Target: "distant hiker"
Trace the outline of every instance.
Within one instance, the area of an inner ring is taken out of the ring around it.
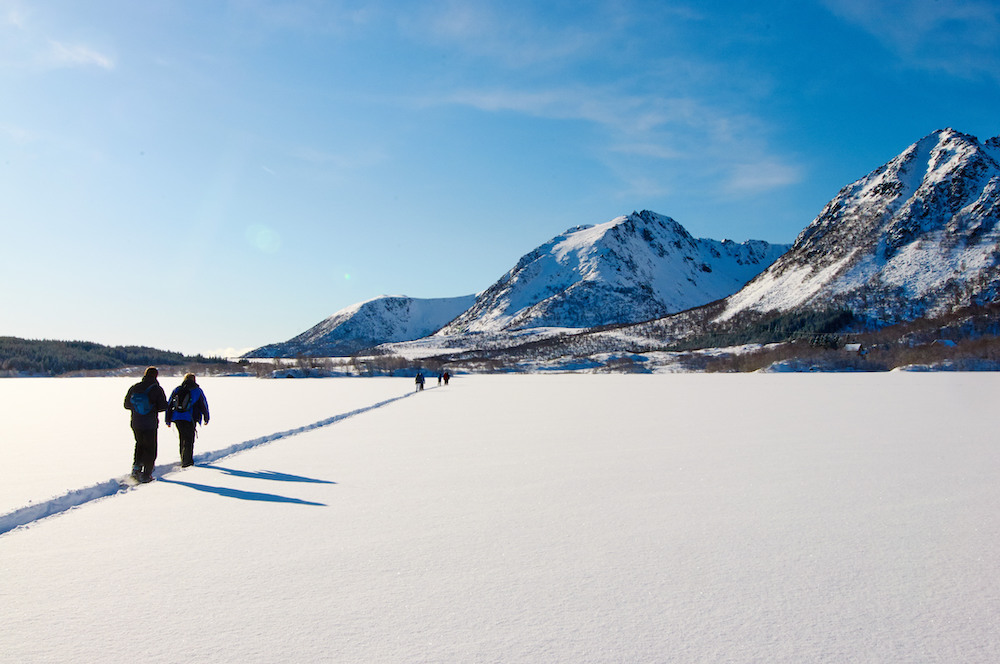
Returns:
[[[424,376],[421,371],[416,374],[415,382],[416,386],[416,391],[422,391],[424,388],[424,384],[425,380]]]
[[[438,385],[440,386],[442,381],[442,374],[439,372],[437,376]]]
[[[182,467],[188,467],[193,465],[193,447],[196,435],[196,426],[201,423],[208,424],[210,417],[207,399],[202,389],[197,385],[195,373],[187,373],[179,386],[172,391],[168,404],[165,416],[166,426],[170,427],[172,422],[177,425],[181,463]]]
[[[447,386],[449,382],[450,378],[450,373],[446,370],[443,374],[443,376],[444,384]]]
[[[159,422],[158,413],[167,410],[167,400],[164,392],[157,380],[158,370],[151,366],[145,370],[142,380],[129,388],[124,401],[124,408],[131,411],[131,427],[134,433],[135,443],[132,472],[132,478],[142,482],[151,482],[157,453],[157,431]]]

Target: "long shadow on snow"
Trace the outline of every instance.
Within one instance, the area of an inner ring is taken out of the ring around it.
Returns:
[[[66,511],[91,501],[115,495],[128,490],[124,477],[104,481],[84,488],[72,490],[61,496],[25,506],[5,514],[0,514],[0,536],[14,529]],[[200,465],[206,465],[224,458],[271,442],[330,425],[362,413],[377,409],[399,400],[412,396],[415,392],[408,392],[371,405],[325,419],[309,425],[234,444],[224,449],[208,452],[194,457]],[[179,464],[173,463],[158,468],[154,473],[155,478],[162,480],[163,475],[176,470]],[[246,492],[232,492],[228,495],[244,493],[246,499],[266,500],[269,494],[253,494]],[[284,499],[278,495],[270,498],[282,502],[297,502],[305,504],[318,504],[294,499]],[[222,489],[214,489],[218,493],[223,493]],[[196,489],[202,485],[191,485]],[[211,486],[203,490],[214,490]]]
[[[159,482],[174,484],[217,495],[245,500],[306,505],[313,506],[327,506],[321,503],[267,493],[245,491],[236,489],[217,487],[176,480],[161,478]]]
[[[323,480],[266,470],[254,472],[232,469],[214,465],[203,465],[199,467],[220,471],[232,476],[247,478],[289,482],[296,482],[326,484],[336,484],[336,482],[327,480]]]

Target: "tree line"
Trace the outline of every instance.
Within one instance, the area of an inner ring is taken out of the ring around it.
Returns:
[[[6,374],[24,374],[54,376],[71,372],[112,370],[126,367],[147,365],[170,366],[194,363],[215,364],[224,364],[226,360],[219,358],[206,358],[200,355],[186,356],[180,353],[139,346],[107,346],[92,342],[80,341],[30,340],[13,337],[0,337],[0,371]]]

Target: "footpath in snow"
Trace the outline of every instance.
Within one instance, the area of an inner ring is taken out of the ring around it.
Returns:
[[[168,471],[152,483],[19,526],[0,536],[0,660],[22,662],[85,661],[339,662],[1000,662],[1000,560],[1000,456],[993,419],[1000,374],[899,374],[857,375],[459,376],[448,387],[412,394],[411,380],[205,381],[214,416],[195,448],[202,455],[302,427],[302,431],[182,470]],[[19,510],[29,499],[40,503],[124,472],[132,447],[121,401],[127,383],[54,381],[22,388],[35,396],[76,394],[91,418],[25,418],[33,423],[2,439],[4,457],[18,459],[33,482],[0,483],[0,501]],[[161,459],[165,466],[177,460],[172,430],[161,430]],[[114,408],[94,409],[94,395],[105,392]],[[16,479],[5,463],[2,480]]]
[[[20,526],[60,513],[94,500],[107,497],[136,488],[127,484],[125,475],[77,489],[71,490],[59,496],[22,507],[5,514],[0,514],[0,535]],[[390,398],[370,406],[359,408],[349,412],[327,418],[311,424],[233,444],[224,448],[194,455],[197,465],[209,465],[238,453],[291,436],[331,425],[353,416],[380,408],[412,394],[408,393]],[[158,465],[154,473],[154,478],[158,479],[179,469],[181,465],[177,460],[164,465]],[[173,432],[164,427],[161,435],[172,437]]]

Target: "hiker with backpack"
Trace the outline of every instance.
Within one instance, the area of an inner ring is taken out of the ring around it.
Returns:
[[[181,463],[182,468],[193,465],[193,448],[196,435],[196,425],[203,423],[207,425],[210,417],[207,399],[201,387],[197,385],[195,373],[187,373],[178,387],[173,390],[169,400],[165,416],[167,428],[173,423],[177,425]]]
[[[156,367],[149,366],[145,371],[141,381],[131,386],[125,395],[124,408],[131,411],[131,427],[134,434],[135,444],[131,477],[140,482],[151,482],[157,453],[157,431],[159,422],[158,413],[166,410],[168,405],[164,391],[157,381],[158,371]]]

